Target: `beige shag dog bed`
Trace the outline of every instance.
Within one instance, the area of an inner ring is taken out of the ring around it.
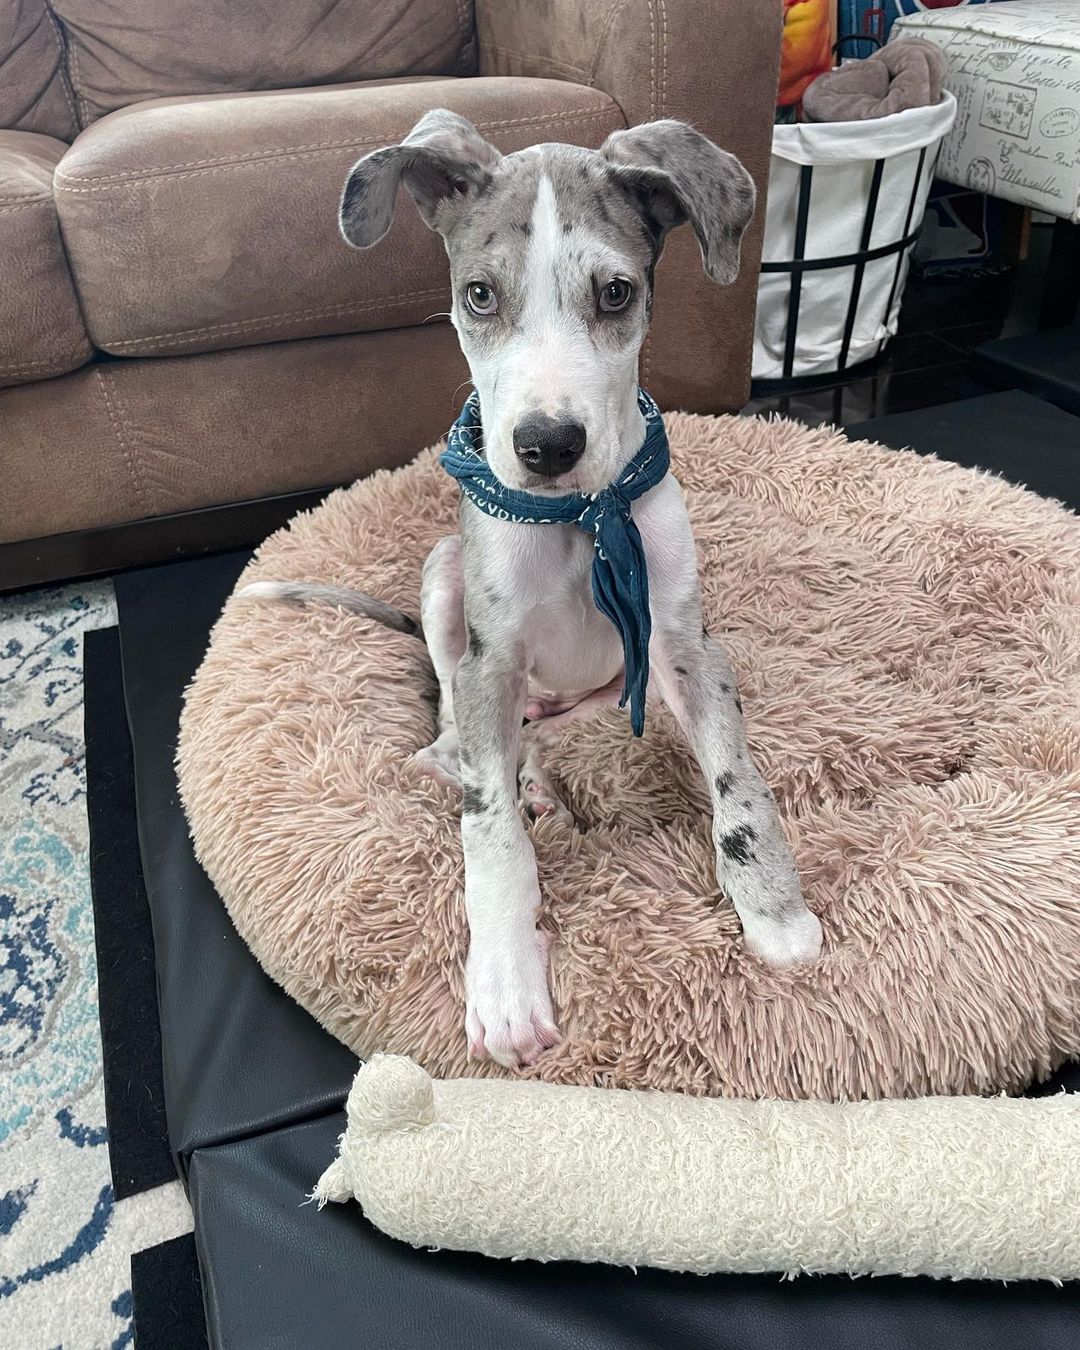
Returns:
[[[742,950],[736,914],[715,889],[707,794],[673,723],[652,699],[645,739],[633,741],[625,712],[571,725],[549,764],[584,832],[543,821],[534,830],[562,1042],[526,1073],[558,1083],[673,1089],[691,1094],[826,1099],[1015,1091],[1080,1049],[1080,523],[1062,508],[987,476],[788,422],[674,415],[667,419],[675,469],[688,492],[710,629],[725,642],[740,676],[751,746],[780,803],[810,903],[825,927],[825,955],[811,968],[771,971]],[[361,1056],[383,1049],[410,1055],[437,1077],[507,1073],[466,1061],[462,985],[466,937],[456,800],[445,788],[414,775],[408,757],[432,739],[434,679],[419,642],[330,608],[295,609],[230,599],[186,700],[179,752],[180,783],[198,853],[242,934],[272,978]],[[427,451],[412,465],[339,492],[266,542],[242,580],[307,579],[358,587],[417,613],[421,561],[437,539],[455,528],[456,489]]]

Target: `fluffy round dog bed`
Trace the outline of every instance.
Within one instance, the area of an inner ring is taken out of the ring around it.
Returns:
[[[752,747],[779,800],[811,905],[824,923],[825,953],[814,967],[774,972],[743,951],[736,915],[715,888],[707,793],[673,723],[652,698],[645,739],[633,741],[625,712],[570,725],[549,764],[583,831],[542,820],[534,830],[562,1042],[527,1073],[551,1081],[746,1096],[847,1098],[1016,1091],[1080,1050],[1080,523],[1062,508],[985,475],[788,422],[678,415],[667,418],[675,468],[686,488],[700,556],[706,617],[738,668]],[[180,785],[199,856],[264,969],[333,1033],[364,1056],[378,1049],[411,1055],[438,1077],[506,1072],[466,1060],[461,979],[466,946],[456,800],[448,790],[415,774],[408,757],[432,739],[434,680],[420,642],[326,606],[292,607],[231,598],[187,697],[179,750]],[[456,489],[427,451],[415,463],[340,492],[269,539],[241,580],[319,580],[363,589],[417,613],[421,562],[436,539],[455,529]]]

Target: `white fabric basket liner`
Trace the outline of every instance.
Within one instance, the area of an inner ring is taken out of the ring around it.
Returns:
[[[755,330],[753,374],[756,379],[800,379],[843,369],[874,357],[896,330],[911,244],[922,220],[939,145],[956,117],[956,100],[947,92],[939,104],[862,122],[787,125],[775,127]],[[809,260],[846,259],[828,267],[791,269],[795,258]],[[789,326],[793,300],[797,311],[794,338]],[[800,247],[800,216],[805,236]]]
[[[854,160],[893,156],[928,146],[942,139],[951,128],[956,112],[955,98],[946,92],[941,101],[932,107],[912,109],[876,119],[850,122],[808,123],[779,125],[774,128],[772,155],[799,165],[847,164]]]

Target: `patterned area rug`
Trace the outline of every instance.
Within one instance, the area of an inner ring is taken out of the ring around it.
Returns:
[[[113,1350],[133,1344],[129,1255],[191,1229],[190,1211],[178,1181],[117,1203],[110,1182],[104,1103],[84,778],[82,633],[115,622],[111,584],[104,582],[0,599],[0,1345],[19,1350]]]

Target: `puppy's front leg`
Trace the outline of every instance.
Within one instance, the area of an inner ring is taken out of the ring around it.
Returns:
[[[713,809],[713,830],[718,880],[741,918],[746,946],[770,965],[788,965],[817,958],[821,945],[821,926],[804,901],[794,863],[780,824],[774,797],[750,758],[733,670],[724,650],[707,633],[662,631],[654,636],[651,652],[652,666],[664,697],[683,728],[709,784]]]
[[[469,645],[454,674],[453,695],[460,742],[460,763],[463,791],[462,833],[465,873],[465,904],[471,937],[466,967],[466,1028],[471,1054],[488,1056],[509,1067],[530,1063],[558,1039],[547,981],[547,944],[535,926],[540,897],[535,857],[517,807],[518,746],[526,691],[525,648],[519,640],[483,638],[470,627]]]

